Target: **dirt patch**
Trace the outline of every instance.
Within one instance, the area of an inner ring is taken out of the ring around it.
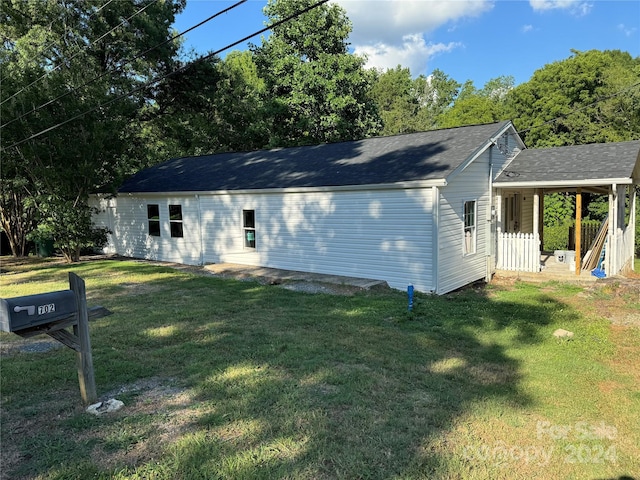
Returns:
[[[355,286],[345,285],[328,284],[317,282],[301,281],[299,282],[289,282],[281,284],[280,287],[288,290],[312,294],[322,294],[353,296],[364,289]]]
[[[636,385],[640,385],[640,369],[637,368],[640,363],[640,352],[637,347],[637,342],[640,337],[640,333],[634,328],[618,325],[612,325],[611,329],[612,335],[612,342],[616,344],[616,355],[611,358],[609,362],[615,370],[624,375],[628,375],[632,377]]]
[[[608,319],[614,325],[640,328],[640,278],[610,278],[598,283],[585,289],[581,295],[581,299],[588,299],[592,305],[596,314]]]
[[[95,419],[96,426],[79,435],[77,430],[70,431],[68,437],[79,443],[95,443],[90,455],[93,463],[105,469],[143,464],[162,455],[166,448],[191,429],[196,416],[202,412],[193,408],[196,403],[190,390],[180,387],[173,379],[151,378],[137,381],[106,393],[101,399],[125,397],[125,406],[119,411]],[[0,453],[0,480],[12,478],[12,473],[25,459],[18,446],[25,442],[37,443],[37,437],[46,431],[62,433],[67,428],[67,423],[75,417],[87,416],[93,418],[77,402],[77,392],[59,392],[40,406],[30,405],[10,416],[2,416],[4,436]]]
[[[110,447],[110,440],[104,438],[105,432],[108,437],[114,433],[99,431],[93,431],[87,436],[86,441],[92,437],[100,440],[91,453],[92,461],[102,468],[109,469],[121,465],[134,466],[156,458],[163,453],[165,448],[189,430],[196,415],[192,408],[194,401],[192,393],[188,390],[175,385],[171,379],[152,378],[138,381],[109,392],[104,398],[117,398],[124,395],[135,395],[133,401],[129,400],[122,409],[113,416],[135,419],[146,418],[140,425],[134,426],[136,422],[131,422],[131,438],[123,440],[123,444],[116,448]]]
[[[59,342],[48,337],[44,337],[42,338],[31,338],[27,339],[19,338],[13,338],[9,341],[0,340],[0,357],[10,356],[19,353],[45,353],[65,346]]]

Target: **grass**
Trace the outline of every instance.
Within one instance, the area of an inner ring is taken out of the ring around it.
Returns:
[[[163,479],[472,478],[614,478],[640,471],[640,396],[636,388],[640,381],[640,331],[638,324],[616,323],[602,315],[616,305],[617,318],[634,318],[640,308],[639,296],[617,285],[591,291],[564,284],[486,286],[469,288],[443,297],[417,295],[414,312],[406,312],[406,294],[394,291],[345,296],[297,293],[274,286],[199,276],[141,262],[103,260],[64,266],[55,262],[3,263],[0,297],[10,297],[67,288],[67,271],[73,271],[86,280],[89,305],[104,305],[114,314],[90,324],[98,393],[102,399],[117,397],[126,404],[121,412],[97,418],[86,414],[81,406],[73,351],[63,347],[40,353],[21,352],[24,341],[14,334],[1,334],[1,477],[20,479]],[[561,327],[576,333],[572,341],[557,341],[551,333]]]

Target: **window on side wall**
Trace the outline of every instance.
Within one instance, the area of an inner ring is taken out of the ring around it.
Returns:
[[[464,201],[464,210],[463,214],[464,228],[463,251],[464,255],[472,254],[476,252],[476,232],[477,228],[476,221],[476,200]]]
[[[160,225],[159,204],[147,204],[148,229],[148,234],[151,236],[155,236],[159,237],[161,235],[160,230]]]
[[[243,210],[243,226],[244,248],[256,248],[256,242],[255,219],[255,210]]]
[[[181,205],[169,205],[169,211],[170,227],[171,237],[178,238],[183,238],[183,229],[182,210]]]

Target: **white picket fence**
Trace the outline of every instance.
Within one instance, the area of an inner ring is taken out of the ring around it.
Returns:
[[[538,234],[530,233],[505,233],[499,232],[498,237],[497,268],[503,270],[507,270],[527,272],[540,272],[540,240]]]

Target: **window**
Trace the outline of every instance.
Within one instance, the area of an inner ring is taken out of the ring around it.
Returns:
[[[475,253],[476,249],[476,201],[464,201],[464,208],[463,218],[464,222],[464,234],[463,253],[466,255]]]
[[[243,216],[244,246],[247,248],[256,248],[255,229],[255,210],[243,210]]]
[[[169,205],[169,211],[170,227],[171,237],[175,237],[179,238],[183,237],[183,231],[182,212],[181,205]]]
[[[160,228],[159,205],[157,204],[147,204],[148,229],[148,234],[151,236],[160,236]]]

